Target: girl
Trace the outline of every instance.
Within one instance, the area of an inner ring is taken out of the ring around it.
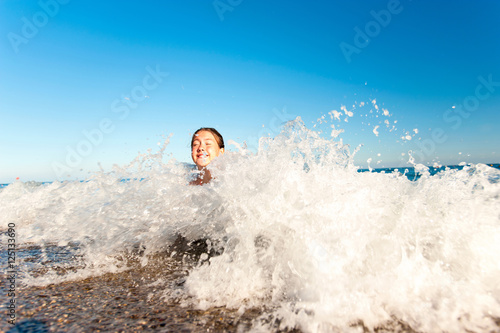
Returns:
[[[192,158],[197,167],[200,172],[198,177],[194,180],[190,182],[190,185],[202,185],[207,183],[212,179],[210,171],[205,168],[212,160],[224,152],[224,143],[222,135],[214,128],[199,128],[193,135],[191,142]]]

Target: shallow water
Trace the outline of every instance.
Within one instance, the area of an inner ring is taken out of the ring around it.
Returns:
[[[188,264],[161,254],[144,267],[130,262],[130,270],[120,273],[112,273],[40,287],[34,286],[20,288],[17,314],[20,319],[15,327],[36,329],[35,332],[52,331],[60,332],[117,331],[202,331],[207,332],[247,330],[251,325],[251,320],[259,315],[251,311],[241,314],[222,308],[214,308],[204,311],[191,307],[181,307],[177,301],[164,299],[162,291],[166,288],[181,289],[187,275]],[[3,320],[0,324],[1,332],[14,328]]]
[[[155,328],[175,326],[175,330],[264,330],[338,331],[413,330],[422,332],[467,331],[482,332],[499,331],[500,305],[500,263],[496,255],[500,250],[500,171],[486,165],[468,165],[435,173],[419,164],[414,166],[418,176],[414,182],[401,173],[358,172],[348,147],[308,129],[298,120],[291,123],[274,139],[261,139],[258,154],[243,151],[228,153],[211,164],[211,170],[216,179],[204,187],[186,186],[192,170],[172,160],[162,163],[162,153],[142,155],[130,165],[106,174],[97,174],[87,181],[41,184],[16,182],[0,190],[0,227],[6,229],[9,223],[16,224],[17,264],[20,303],[24,304],[17,319],[30,318],[47,321],[49,328],[68,326],[80,330],[102,327]],[[102,290],[85,299],[87,288]],[[202,246],[194,250],[186,244],[198,240]],[[185,243],[179,242],[179,234],[185,238]],[[141,318],[132,315],[141,312]]]

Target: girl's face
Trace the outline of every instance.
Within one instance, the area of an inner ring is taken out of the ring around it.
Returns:
[[[193,161],[197,166],[200,170],[205,167],[216,157],[223,153],[225,149],[220,148],[214,136],[211,132],[205,131],[199,131],[195,136],[192,146],[192,157]]]

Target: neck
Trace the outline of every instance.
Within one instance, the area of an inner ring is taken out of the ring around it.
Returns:
[[[203,169],[200,169],[200,173],[197,178],[193,181],[190,183],[193,185],[201,185],[209,183],[212,178],[210,172],[210,171],[205,168],[201,168]]]

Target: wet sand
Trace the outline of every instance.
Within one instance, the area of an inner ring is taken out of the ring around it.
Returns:
[[[136,262],[129,263],[131,269],[120,273],[110,273],[81,280],[48,285],[44,287],[26,286],[19,286],[17,292],[16,327],[7,322],[6,301],[0,305],[3,316],[0,322],[0,331],[5,332],[131,332],[146,331],[169,332],[245,332],[251,330],[255,320],[263,318],[263,309],[248,310],[240,315],[234,310],[223,308],[212,308],[206,311],[198,310],[192,307],[182,307],[174,297],[164,298],[165,290],[174,291],[181,288],[190,267],[196,260],[186,260],[165,255],[161,255],[151,259],[144,268]],[[394,320],[376,328],[374,332],[417,332],[408,325],[394,318]],[[351,325],[358,328],[360,332],[370,332],[360,321]],[[273,325],[271,331],[280,331],[278,322],[268,319]],[[284,330],[288,332],[300,332],[299,328]],[[7,279],[6,274],[0,274],[3,282]],[[332,327],[326,330],[337,332],[336,328]]]
[[[165,285],[181,285],[187,272],[177,266],[153,265],[143,268],[137,268],[121,273],[107,274],[82,280],[49,285],[45,287],[24,287],[20,289],[17,297],[18,307],[16,313],[17,323],[15,327],[8,323],[5,318],[0,323],[0,331],[7,332],[131,332],[146,331],[169,332],[245,332],[251,329],[253,321],[263,313],[260,309],[248,310],[240,316],[236,311],[223,308],[212,308],[206,311],[180,306],[178,302],[162,298]],[[376,332],[414,332],[410,327],[398,321],[394,321],[376,330]],[[365,332],[369,331],[360,323],[354,323],[353,326],[358,326]],[[274,323],[275,331],[283,331],[278,329],[279,323]],[[301,332],[297,328],[286,332]],[[5,313],[4,305],[1,313]],[[160,278],[162,283],[156,283]]]
[[[17,304],[16,315],[17,329],[12,331],[47,332],[129,332],[147,330],[165,332],[214,332],[225,331],[232,332],[248,330],[252,320],[261,314],[257,311],[248,311],[240,316],[236,312],[223,308],[214,308],[204,311],[180,306],[177,302],[163,298],[165,285],[180,285],[187,273],[181,265],[167,265],[155,263],[142,267],[136,267],[125,272],[103,275],[82,280],[49,285],[45,287],[21,287],[18,291],[16,299]],[[5,314],[0,323],[0,330],[6,332],[13,329]],[[2,303],[2,314],[6,313],[5,307]]]
[[[146,331],[169,332],[245,332],[251,329],[253,321],[263,313],[260,309],[248,310],[240,316],[236,311],[223,308],[214,308],[204,311],[182,306],[176,301],[162,297],[166,286],[170,288],[181,287],[187,272],[186,267],[164,258],[163,263],[159,260],[144,267],[136,267],[125,272],[107,274],[82,280],[67,282],[41,287],[26,286],[19,289],[17,297],[16,326],[9,324],[5,316],[0,323],[0,331],[9,332],[131,332]],[[377,332],[413,332],[408,326],[396,321],[377,330]],[[280,331],[278,327],[279,323],[274,323],[275,331]],[[362,323],[356,323],[352,325],[363,328]],[[2,304],[2,313],[6,314],[4,304]],[[287,332],[301,332],[297,328]]]

